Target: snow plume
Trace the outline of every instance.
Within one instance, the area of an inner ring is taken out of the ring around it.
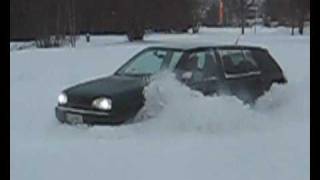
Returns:
[[[142,127],[146,130],[150,130],[155,133],[158,130],[162,132],[191,132],[189,131],[216,133],[242,130],[255,129],[262,127],[261,124],[265,125],[268,117],[258,112],[248,106],[243,104],[240,100],[235,97],[227,96],[204,96],[199,92],[193,90],[176,80],[175,75],[167,72],[165,72],[153,77],[151,82],[145,89],[144,95],[146,100],[145,105],[136,118],[136,120],[144,124]]]
[[[190,132],[221,133],[230,133],[239,131],[244,132],[268,129],[280,127],[290,122],[297,122],[303,120],[308,120],[304,117],[309,117],[308,110],[309,106],[307,97],[300,97],[297,95],[302,93],[306,89],[301,89],[294,83],[283,85],[273,85],[270,91],[258,99],[255,106],[251,107],[245,104],[237,98],[233,96],[204,96],[199,92],[191,89],[180,82],[176,79],[174,74],[167,72],[163,72],[151,78],[151,83],[144,89],[145,105],[136,117],[136,121],[140,121],[139,126],[145,131],[158,132]],[[293,108],[296,112],[291,112]],[[298,114],[299,111],[303,112]]]
[[[270,91],[263,96],[259,98],[254,108],[254,110],[260,113],[268,116],[268,118],[279,123],[287,123],[294,122],[292,123],[300,122],[304,122],[309,123],[310,115],[310,85],[309,81],[305,80],[297,81],[290,82],[285,85],[280,85],[276,84],[271,87]]]

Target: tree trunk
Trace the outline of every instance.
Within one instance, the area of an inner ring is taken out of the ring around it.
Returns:
[[[144,29],[136,28],[138,29],[132,29],[127,32],[127,34],[128,40],[132,42],[132,41],[136,41],[143,40],[144,34]]]
[[[302,35],[303,35],[304,27],[304,19],[303,15],[300,16],[302,16],[299,21],[299,34]]]
[[[299,34],[302,35],[303,35],[304,26],[302,22],[302,25],[299,26]]]
[[[242,21],[241,30],[241,34],[244,35],[245,34],[245,30],[243,22]]]
[[[145,27],[144,22],[139,18],[141,17],[134,17],[136,18],[132,18],[132,22],[128,25],[129,29],[127,29],[127,36],[129,41],[136,41],[143,40],[144,35],[145,31]]]
[[[294,36],[294,31],[295,27],[294,24],[292,24],[291,29],[291,35]]]
[[[90,41],[90,34],[88,32],[86,35],[86,42],[89,43]]]
[[[291,17],[291,35],[294,36],[295,32],[294,33],[296,22],[295,24],[296,20],[295,19],[297,18],[293,17],[295,16]]]
[[[69,11],[70,9],[69,16],[69,25],[70,41],[71,45],[73,48],[76,47],[76,19],[75,15],[76,17],[75,8],[75,4],[74,0],[70,0],[70,6]]]
[[[241,4],[240,5],[241,7],[240,12],[241,10],[240,14],[241,13],[240,17],[241,15],[240,19],[241,17],[241,34],[244,35],[245,33],[245,29],[244,25],[245,27],[244,20],[244,8],[245,4],[244,6],[244,0],[241,0],[240,2]]]

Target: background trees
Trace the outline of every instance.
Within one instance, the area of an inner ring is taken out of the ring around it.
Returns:
[[[200,5],[202,0],[173,0],[175,1],[164,0],[89,0],[91,1],[83,0],[10,0],[10,39],[47,39],[53,35],[60,40],[67,35],[71,38],[71,44],[75,45],[75,35],[81,33],[126,33],[130,40],[137,40],[142,39],[146,29],[163,30],[165,29],[170,30],[174,29],[179,30],[185,30],[198,20],[200,15]]]
[[[217,25],[219,18],[219,0],[113,0],[14,0],[10,0],[10,40],[25,40],[29,39],[36,40],[40,46],[56,46],[62,43],[69,43],[75,47],[77,35],[89,33],[94,34],[112,33],[123,34],[127,34],[129,40],[142,40],[146,30],[159,31],[165,31],[169,32],[174,31],[185,32],[190,28],[201,22],[207,25]],[[247,15],[251,7],[257,2],[263,1],[263,7],[266,22],[276,20],[285,25],[289,25],[293,28],[299,27],[299,33],[303,34],[304,21],[310,14],[310,0],[223,0],[224,6],[224,25],[241,26],[241,32],[244,33]]]
[[[309,15],[310,17],[310,0],[266,0],[263,5],[267,21],[276,20],[280,22],[280,24],[285,25],[290,25],[292,29],[291,34],[294,35],[294,31],[295,27],[298,27],[300,35],[301,34],[303,34],[304,27],[304,23],[308,18]]]
[[[250,8],[255,5],[256,0],[225,0],[224,2],[226,10],[229,16],[238,17],[238,18],[240,21],[239,23],[241,27],[241,33],[244,34],[245,32],[245,27],[246,21],[245,23],[246,17]]]

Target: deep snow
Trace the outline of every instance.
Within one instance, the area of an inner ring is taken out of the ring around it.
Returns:
[[[310,39],[309,35],[291,37],[289,29],[281,28],[274,29],[258,28],[257,34],[253,34],[253,30],[247,30],[247,35],[240,37],[240,44],[257,44],[269,49],[285,72],[289,82],[286,86],[274,86],[270,92],[260,99],[254,108],[249,108],[233,97],[205,97],[181,85],[168,74],[155,77],[155,81],[146,88],[147,104],[143,113],[155,116],[139,123],[116,127],[94,127],[80,126],[76,127],[59,124],[54,117],[54,108],[57,96],[62,89],[82,81],[111,74],[130,57],[145,47],[156,42],[183,41],[201,41],[217,43],[233,43],[240,33],[239,29],[228,28],[218,29],[202,28],[200,34],[178,34],[174,35],[158,34],[147,35],[145,43],[127,43],[124,36],[100,36],[92,37],[92,43],[86,44],[82,38],[76,49],[68,48],[15,50],[10,52],[10,175],[12,180],[89,179],[225,179],[265,180],[275,179],[305,180],[310,178],[310,136],[310,104]],[[16,45],[10,42],[10,47]]]

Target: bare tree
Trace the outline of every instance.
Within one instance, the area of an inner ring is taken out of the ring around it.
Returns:
[[[241,34],[245,34],[245,30],[246,18],[248,11],[254,4],[255,6],[255,0],[225,0],[224,2],[227,12],[225,13],[229,13],[228,16],[239,17],[240,21],[241,30]]]
[[[298,27],[299,34],[303,34],[304,28],[304,23],[308,14],[309,14],[310,10],[310,1],[308,0],[266,0],[264,4],[264,7],[266,16],[270,17],[275,20],[279,21],[284,25],[290,25],[291,29],[291,35],[295,35],[295,28]]]
[[[72,47],[75,47],[76,45],[76,13],[75,0],[69,0],[68,3],[68,8],[69,6],[68,11],[69,9],[68,14],[68,22],[69,28],[70,42]]]
[[[139,40],[143,39],[145,29],[167,29],[171,30],[185,31],[201,20],[201,11],[198,10],[199,2],[207,0],[177,0],[173,1],[169,0],[94,0],[87,1],[83,0],[10,0],[10,39],[28,38],[41,41],[41,45],[51,41],[53,36],[56,39],[62,39],[68,36],[72,47],[76,47],[76,38],[79,33],[118,33],[127,34],[130,40]]]
[[[298,22],[299,34],[301,34],[302,35],[304,31],[304,23],[308,14],[310,11],[310,0],[296,0],[297,6],[296,5],[299,17],[298,18]]]
[[[220,22],[221,24],[219,17],[219,4],[217,3],[213,3],[208,6],[209,7],[205,14],[205,16],[203,20],[203,24],[207,26],[221,25]]]

